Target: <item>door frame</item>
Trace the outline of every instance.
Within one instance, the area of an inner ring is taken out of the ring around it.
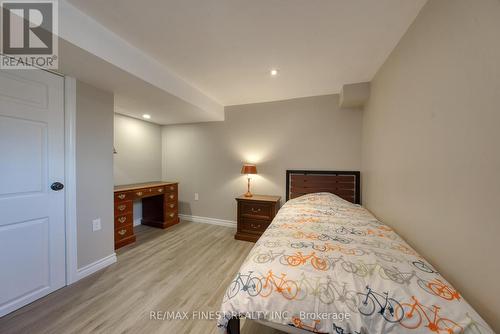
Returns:
[[[76,202],[76,79],[68,76],[63,76],[64,80],[64,98],[65,156],[65,216],[66,238],[66,285],[69,285],[79,280],[78,270],[77,247],[77,225]]]

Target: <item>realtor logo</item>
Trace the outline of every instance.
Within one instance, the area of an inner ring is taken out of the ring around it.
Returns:
[[[58,65],[58,37],[57,0],[47,1],[1,1],[2,15],[1,33],[2,39],[1,44],[2,60],[1,58],[0,68],[7,69],[27,69],[37,67],[52,69],[57,69]]]

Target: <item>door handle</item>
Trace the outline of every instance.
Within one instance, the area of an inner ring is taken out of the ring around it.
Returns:
[[[63,189],[64,188],[64,184],[63,184],[59,182],[55,182],[49,187],[54,191],[59,191]]]

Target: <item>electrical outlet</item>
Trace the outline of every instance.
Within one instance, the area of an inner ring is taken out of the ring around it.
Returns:
[[[199,199],[199,193],[195,193],[194,196],[195,201],[198,201]]]
[[[93,232],[101,230],[102,226],[101,225],[101,219],[99,218],[92,220],[92,230]]]

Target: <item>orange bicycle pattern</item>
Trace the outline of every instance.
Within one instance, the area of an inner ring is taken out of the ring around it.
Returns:
[[[433,305],[430,307],[421,304],[415,296],[412,296],[413,303],[401,303],[401,306],[396,309],[396,316],[401,318],[400,325],[409,329],[415,329],[420,327],[425,319],[426,323],[425,326],[431,331],[437,333],[447,333],[451,334],[456,333],[462,333],[463,329],[459,324],[450,319],[439,316],[438,314],[441,308],[439,306]]]
[[[292,317],[292,325],[300,329],[304,329],[315,333],[320,333],[318,330],[320,322],[320,320],[313,320],[313,324],[311,325],[307,325],[298,317],[294,316],[295,317]]]
[[[310,217],[306,218],[302,218],[296,221],[295,223],[301,224],[308,223],[312,223],[321,221],[317,218]]]
[[[329,265],[329,264],[326,260],[315,255],[315,252],[310,253],[312,254],[307,255],[303,255],[302,252],[297,252],[296,254],[287,256],[286,259],[287,263],[291,266],[297,266],[306,264],[309,259],[311,264],[315,269],[320,270],[324,271],[328,269]]]
[[[459,292],[439,279],[438,280],[437,278],[432,281],[426,283],[426,287],[429,289],[424,289],[427,291],[446,300],[450,300],[450,301],[455,299],[458,300],[461,298]]]
[[[320,246],[313,246],[314,249],[319,251],[326,252],[330,252],[337,251],[346,255],[351,255],[360,256],[366,254],[361,250],[359,249],[342,247],[341,245],[334,245],[327,242]]]
[[[268,297],[275,290],[283,295],[286,299],[293,300],[297,295],[298,291],[298,287],[296,283],[292,280],[288,280],[285,273],[281,273],[280,278],[273,274],[272,270],[269,270],[268,275],[261,279],[262,283],[262,288],[259,294],[263,297]]]

